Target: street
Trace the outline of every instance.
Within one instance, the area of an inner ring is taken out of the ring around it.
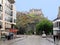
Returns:
[[[45,38],[43,38],[39,36],[38,36],[33,35],[29,36],[23,40],[19,41],[18,41],[14,43],[8,44],[11,45],[54,45],[54,43],[50,42]]]

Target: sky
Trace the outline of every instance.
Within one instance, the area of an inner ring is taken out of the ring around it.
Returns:
[[[46,17],[50,20],[54,20],[57,16],[58,15],[58,11],[60,4],[60,0],[14,0],[16,1],[15,4],[16,6],[16,10],[21,12],[24,11],[29,11],[31,9],[42,9],[42,11],[45,17]]]

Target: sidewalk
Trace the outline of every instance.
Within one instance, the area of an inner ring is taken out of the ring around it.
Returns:
[[[60,45],[60,40],[58,41],[57,39],[55,43],[54,43],[54,39],[50,37],[45,38],[49,41],[55,44],[56,45],[56,44]]]
[[[47,37],[46,39],[51,42],[54,43],[54,42],[53,38],[51,38]]]
[[[24,39],[27,37],[22,35],[21,36],[17,36],[20,38],[15,37],[17,38],[10,40],[0,41],[0,45],[11,45],[11,44]]]

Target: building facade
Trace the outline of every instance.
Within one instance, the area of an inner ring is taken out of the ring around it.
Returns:
[[[0,31],[5,31],[11,28],[13,28],[13,25],[16,25],[16,9],[14,3],[16,2],[13,0],[0,0],[0,24],[1,30]]]
[[[44,16],[42,10],[40,9],[31,9],[29,12],[29,14],[33,14],[38,16],[41,15],[39,16]]]
[[[56,19],[54,19],[53,24],[53,34],[56,35],[60,34],[60,8],[59,6],[59,11]]]

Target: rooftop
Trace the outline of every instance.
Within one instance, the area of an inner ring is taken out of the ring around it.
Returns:
[[[41,11],[41,9],[32,9],[29,11]]]
[[[8,0],[9,2],[13,4],[14,2],[15,4],[15,0]]]
[[[58,13],[57,18],[52,21],[54,21],[60,19],[60,6],[59,9]]]

